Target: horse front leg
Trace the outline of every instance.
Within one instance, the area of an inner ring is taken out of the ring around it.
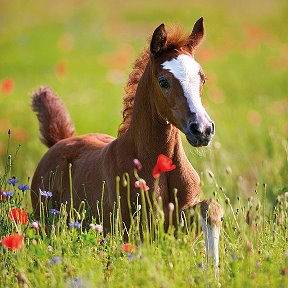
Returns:
[[[209,258],[212,258],[214,260],[214,264],[215,274],[218,274],[219,264],[219,244],[220,232],[224,211],[222,207],[219,203],[214,200],[203,200],[197,205],[200,205],[201,221],[201,225],[205,240],[206,253],[207,265],[209,265]]]
[[[222,224],[222,218],[224,214],[224,210],[220,204],[214,200],[208,199],[210,200],[204,200],[190,207],[193,210],[192,215],[193,221],[200,218],[201,227],[204,235],[206,252],[206,262],[207,268],[212,260],[214,263],[215,275],[219,274],[218,273],[219,267],[219,244],[220,232]],[[195,217],[195,213],[200,213],[199,218]],[[198,226],[198,223],[195,224]]]

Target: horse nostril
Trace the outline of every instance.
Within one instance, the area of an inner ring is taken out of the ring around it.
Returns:
[[[206,128],[205,133],[207,135],[214,135],[215,130],[215,126],[213,121],[211,124],[211,125]]]
[[[215,125],[213,121],[211,124],[211,134],[214,135],[215,133]]]
[[[190,124],[189,128],[191,133],[194,135],[197,135],[201,134],[201,130],[200,132],[198,123],[193,123],[191,124]]]

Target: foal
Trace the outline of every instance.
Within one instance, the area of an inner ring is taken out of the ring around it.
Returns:
[[[194,53],[204,35],[203,17],[195,23],[192,33],[188,37],[177,31],[167,33],[163,23],[154,31],[149,48],[144,50],[136,62],[134,69],[130,75],[124,98],[123,123],[120,125],[118,139],[104,134],[90,134],[79,136],[74,136],[74,130],[67,112],[57,96],[52,93],[48,88],[40,88],[33,96],[32,106],[38,117],[40,123],[41,141],[50,148],[40,162],[35,172],[31,186],[32,202],[35,213],[39,213],[39,189],[52,190],[53,194],[52,203],[70,203],[69,165],[72,165],[73,193],[74,207],[78,207],[83,199],[90,204],[95,215],[97,201],[101,202],[103,180],[105,182],[104,191],[104,226],[106,230],[110,227],[109,216],[117,199],[115,184],[115,178],[126,172],[130,175],[130,179],[135,183],[133,159],[138,158],[144,167],[139,173],[141,178],[145,179],[148,186],[153,187],[154,179],[151,172],[159,154],[163,154],[172,159],[177,169],[160,176],[156,197],[162,198],[164,212],[166,223],[169,216],[169,203],[175,202],[173,190],[177,188],[178,206],[180,212],[197,204],[201,205],[202,224],[205,235],[207,251],[214,256],[215,265],[218,266],[218,244],[220,224],[220,220],[223,214],[222,208],[215,202],[209,200],[200,202],[200,178],[186,157],[181,141],[180,133],[183,132],[191,145],[196,147],[208,145],[215,132],[215,126],[202,105],[200,96],[205,79],[204,72],[194,58]],[[120,186],[122,220],[128,227],[130,222],[126,188]],[[131,186],[131,203],[136,203],[136,195],[139,190]],[[53,187],[49,186],[51,171],[55,171],[55,179]]]

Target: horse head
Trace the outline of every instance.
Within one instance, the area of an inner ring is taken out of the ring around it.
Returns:
[[[203,18],[200,18],[195,24],[191,34],[181,42],[177,41],[177,45],[168,40],[168,36],[163,23],[154,31],[150,45],[152,72],[152,80],[153,86],[156,91],[155,96],[155,106],[160,119],[164,119],[168,121],[183,132],[191,145],[196,147],[208,145],[215,132],[215,126],[202,104],[201,99],[202,88],[205,82],[205,75],[200,65],[194,58],[194,53],[203,38],[204,34]]]

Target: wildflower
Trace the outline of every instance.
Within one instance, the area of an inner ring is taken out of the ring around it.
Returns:
[[[132,262],[134,259],[134,257],[132,253],[128,253],[127,256],[129,261]]]
[[[102,233],[103,232],[103,228],[102,225],[98,224],[95,224],[91,223],[90,225],[91,229],[95,230],[97,232]]]
[[[3,80],[2,79],[1,88],[2,92],[6,94],[10,93],[13,90],[14,86],[14,81],[12,79],[8,78],[7,78]]]
[[[125,243],[124,245],[123,243],[121,247],[124,252],[131,253],[135,250],[136,246],[133,244],[129,243]]]
[[[49,210],[49,213],[53,215],[57,215],[61,212],[59,210],[55,209],[53,209],[53,208]]]
[[[158,157],[157,162],[152,172],[153,177],[155,178],[159,178],[162,172],[168,172],[174,170],[176,167],[176,165],[172,164],[172,160],[168,157],[162,154],[161,153]]]
[[[20,184],[18,187],[18,189],[22,191],[23,192],[29,189],[29,185],[27,184]]]
[[[238,258],[235,253],[232,253],[231,256],[232,260],[237,260]]]
[[[82,224],[80,222],[76,221],[77,222],[70,222],[69,225],[70,227],[77,228],[81,228]]]
[[[141,162],[137,159],[135,158],[133,161],[135,167],[138,171],[142,170],[142,166]]]
[[[70,284],[69,281],[67,287],[72,288],[79,288],[87,286],[82,283],[84,283],[82,279],[77,277],[73,277],[70,281]]]
[[[149,186],[146,185],[146,181],[143,179],[140,180],[135,182],[134,184],[135,188],[140,188],[144,190],[144,191],[148,191],[150,189]]]
[[[31,224],[31,227],[37,230],[41,228],[41,224],[37,221],[33,221]]]
[[[40,195],[46,198],[52,197],[52,192],[48,191],[44,191],[43,189],[43,191],[39,188]]]
[[[49,263],[49,265],[54,265],[54,264],[62,262],[62,258],[58,256],[54,256],[54,258],[53,256]]]
[[[8,198],[12,197],[14,195],[14,191],[2,191],[2,195]]]
[[[50,245],[48,245],[47,248],[48,252],[51,252],[49,253],[53,252],[53,247]]]
[[[32,239],[31,242],[32,245],[36,246],[37,244],[37,240],[36,239]]]
[[[28,222],[28,216],[26,212],[23,209],[19,208],[14,208],[10,210],[8,214],[9,218],[19,224],[27,224]]]
[[[9,236],[3,238],[1,241],[4,246],[13,251],[16,251],[22,247],[24,243],[24,236],[21,234],[14,233]]]
[[[104,245],[105,243],[105,238],[101,238],[100,240],[99,238],[99,243],[100,245]]]
[[[173,212],[175,208],[174,204],[173,204],[171,201],[168,205],[170,211]]]
[[[11,185],[15,186],[15,184],[16,184],[20,181],[17,179],[16,178],[14,175],[12,178],[7,180],[7,183]]]
[[[199,262],[198,265],[198,267],[202,269],[203,267],[203,262]]]

